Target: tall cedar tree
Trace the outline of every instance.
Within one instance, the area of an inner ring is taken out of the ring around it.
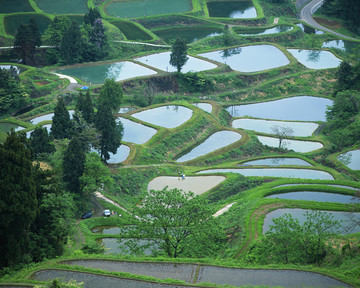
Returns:
[[[58,103],[54,110],[54,115],[52,119],[52,123],[51,132],[52,136],[56,139],[59,139],[70,138],[72,134],[72,124],[68,110],[66,108],[63,98],[59,98]]]
[[[109,152],[115,154],[119,146],[121,145],[121,141],[123,133],[123,126],[120,121],[117,123],[113,115],[110,104],[105,101],[100,107],[96,115],[96,120],[95,125],[97,129],[101,134],[100,143],[100,151],[101,159],[106,163],[110,156]]]
[[[176,39],[172,47],[172,51],[170,57],[170,65],[177,68],[177,72],[180,73],[182,68],[185,64],[189,58],[187,56],[187,52],[188,46],[187,48],[186,40],[182,39]]]
[[[36,47],[40,47],[42,42],[41,41],[41,35],[37,23],[32,19],[30,19],[29,24],[21,24],[19,27],[15,36],[14,45],[14,49],[21,55],[23,64],[34,64],[34,58]]]
[[[90,25],[92,27],[96,19],[102,18],[100,13],[98,9],[96,8],[90,8],[88,13],[85,14],[84,19],[84,23]]]
[[[36,158],[43,153],[52,153],[56,150],[54,145],[52,142],[52,138],[49,134],[46,127],[36,127],[32,133],[31,131],[30,138],[31,146],[34,157]]]
[[[76,109],[82,113],[82,116],[86,122],[90,124],[94,122],[94,109],[89,90],[88,89],[85,95],[84,95],[80,92],[77,100]]]
[[[99,102],[99,106],[107,105],[112,108],[112,112],[117,112],[122,102],[123,92],[123,90],[121,84],[114,81],[116,80],[113,79],[106,79],[104,84],[101,90],[100,89]]]
[[[34,222],[36,215],[37,200],[36,193],[36,187],[33,175],[33,170],[31,152],[25,134],[12,132],[9,133],[4,144],[0,144],[0,216],[0,254],[0,268],[15,265],[28,259],[28,255],[29,249],[29,231],[30,225]]]
[[[70,26],[66,31],[64,34],[60,47],[60,57],[63,64],[71,64],[78,63],[82,61],[82,38],[80,29],[78,24],[74,21],[73,21]]]
[[[84,151],[83,146],[78,137],[74,137],[69,143],[67,148],[64,153],[63,164],[63,179],[66,184],[69,191],[76,194],[78,196],[80,196],[81,190],[79,178],[83,175],[86,156]]]
[[[10,110],[23,107],[26,103],[28,95],[23,87],[20,82],[17,72],[15,68],[11,67],[10,69],[0,69],[0,113],[5,113],[10,112]]]

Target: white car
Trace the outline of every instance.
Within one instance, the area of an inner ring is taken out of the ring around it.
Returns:
[[[110,217],[111,214],[109,209],[107,209],[103,211],[103,215],[106,217]]]

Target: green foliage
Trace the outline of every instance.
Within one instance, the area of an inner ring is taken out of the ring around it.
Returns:
[[[34,63],[35,48],[41,46],[41,37],[37,23],[32,19],[30,19],[29,24],[21,24],[19,27],[15,36],[14,44],[14,48],[17,53],[19,53],[22,58],[22,64]]]
[[[290,263],[309,264],[315,263],[319,265],[331,248],[327,245],[326,241],[335,234],[340,225],[338,221],[333,220],[333,216],[317,211],[307,212],[305,213],[306,221],[301,225],[299,221],[288,214],[273,220],[274,225],[270,226],[270,230],[258,241],[254,243],[247,256],[248,261],[258,263],[282,263],[286,264]]]
[[[54,111],[54,115],[52,119],[51,135],[56,139],[59,139],[70,138],[72,134],[73,130],[73,124],[72,124],[68,110],[66,108],[64,100],[62,97],[60,97]]]
[[[108,105],[112,110],[113,112],[117,112],[122,102],[123,94],[123,90],[121,84],[117,82],[113,79],[106,79],[100,91],[99,100],[99,107]],[[102,108],[97,108],[100,109]]]
[[[106,100],[101,100],[105,102],[103,102],[100,107],[96,115],[95,125],[97,129],[101,134],[100,143],[100,149],[101,159],[106,162],[110,157],[109,152],[116,154],[117,148],[121,145],[121,141],[123,133],[123,126],[121,122],[116,122],[116,121],[112,113],[112,108],[116,105],[112,105]]]
[[[19,79],[16,68],[10,67],[10,69],[0,69],[0,110],[1,114],[10,112],[12,109],[19,108],[23,107],[28,101],[28,95],[25,90]]]
[[[85,154],[81,143],[77,137],[71,138],[71,140],[64,154],[63,165],[63,179],[66,184],[69,191],[76,194],[80,199],[81,187],[80,182],[80,178],[84,172],[85,159],[86,155]]]
[[[0,198],[0,213],[2,216],[0,222],[0,267],[13,266],[25,261],[29,261],[29,231],[30,225],[35,221],[37,204],[36,193],[36,187],[33,172],[31,153],[25,134],[17,134],[13,131],[9,133],[4,144],[0,144],[0,185],[1,189]]]
[[[85,95],[83,95],[81,91],[78,96],[76,107],[77,110],[81,112],[83,117],[86,122],[90,124],[94,122],[95,112],[94,114],[94,109],[89,90],[88,89]]]
[[[337,81],[337,88],[339,91],[348,90],[352,86],[353,82],[354,75],[352,74],[354,73],[351,64],[345,61],[342,61],[336,73]]]
[[[31,131],[30,138],[30,139],[32,151],[36,159],[39,155],[40,155],[44,153],[51,153],[55,152],[55,147],[53,143],[51,143],[53,139],[52,138],[48,133],[47,128],[41,127],[36,127],[32,133]]]
[[[88,12],[85,14],[84,19],[84,23],[88,25],[93,26],[96,20],[97,19],[102,18],[100,13],[98,9],[96,8],[90,8]]]
[[[213,212],[207,204],[205,199],[195,195],[191,192],[187,193],[177,189],[168,190],[165,188],[160,191],[151,190],[147,196],[143,199],[141,207],[137,207],[134,212],[139,218],[139,222],[134,230],[128,233],[131,238],[136,238],[141,237],[159,245],[160,249],[169,257],[175,258],[186,255],[188,257],[208,257],[215,256],[221,244],[224,240],[224,235],[221,230],[217,221],[211,216]]]
[[[60,46],[60,57],[62,64],[68,65],[81,62],[82,58],[82,50],[83,46],[82,41],[82,37],[81,32],[79,26],[76,22],[73,21],[70,26],[65,32],[62,39]]]
[[[170,55],[170,62],[169,62],[171,66],[176,67],[178,73],[180,73],[183,66],[184,66],[188,59],[187,54],[187,47],[186,40],[182,39],[176,39],[172,47],[172,51]]]
[[[45,42],[49,44],[50,45],[56,46],[60,46],[62,41],[62,39],[66,31],[70,28],[71,24],[71,20],[66,16],[55,16],[55,17],[52,22],[45,31],[43,36],[45,40]]]
[[[104,164],[101,160],[100,156],[97,153],[93,152],[86,155],[86,161],[84,167],[84,172],[80,179],[83,195],[84,193],[89,200],[91,196],[97,190],[109,189],[113,186],[114,182],[113,178],[111,176],[110,171]]]
[[[189,72],[182,74],[178,74],[178,81],[181,88],[183,90],[188,93],[197,93],[199,92],[204,93],[213,90],[214,88],[213,82],[209,79],[207,78],[205,74],[196,72]]]

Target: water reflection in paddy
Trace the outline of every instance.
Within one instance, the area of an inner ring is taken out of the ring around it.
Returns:
[[[139,17],[143,17],[155,15],[174,13],[180,13],[189,11],[192,9],[191,0],[170,0],[172,1],[164,0],[139,0],[135,1],[110,1],[105,7],[105,13],[111,16],[128,18]]]
[[[253,72],[265,70],[279,67],[284,66],[290,63],[288,59],[282,51],[276,47],[271,45],[252,45],[250,46],[246,46],[210,52],[200,54],[198,55],[221,63],[229,65],[231,69],[236,70],[242,72]]]
[[[296,178],[309,179],[328,180],[332,180],[334,179],[332,175],[324,171],[315,170],[309,169],[302,169],[280,168],[267,168],[259,169],[261,168],[232,169],[223,169],[210,169],[201,171],[196,174],[222,173],[235,173],[240,174],[247,177],[255,176],[264,177],[273,177]]]
[[[333,102],[332,100],[326,98],[307,96],[298,96],[278,100],[251,104],[230,106],[226,108],[232,117],[238,117],[247,116],[259,118],[296,121],[326,121],[326,112],[328,106],[332,106]]]
[[[253,18],[257,17],[257,13],[252,1],[212,1],[206,3],[208,8],[210,18],[211,17],[215,17],[236,18]]]
[[[153,128],[143,125],[127,119],[126,118],[118,117],[118,122],[119,120],[122,124],[124,129],[124,133],[122,139],[122,141],[135,143],[138,144],[143,144],[145,143],[152,138],[152,136],[156,134],[157,130]]]
[[[92,84],[103,84],[106,79],[115,79],[115,81],[119,81],[130,78],[144,76],[153,75],[157,73],[157,72],[141,65],[128,61],[119,62],[107,64],[88,64],[80,65],[75,67],[58,69],[56,72],[78,78],[85,82]]]
[[[360,43],[358,42],[349,41],[345,40],[330,40],[332,41],[327,41],[323,43],[322,48],[334,48],[339,49],[346,52],[347,53],[353,53],[353,49],[356,48],[360,47]]]
[[[194,103],[192,104],[203,110],[206,112],[211,113],[212,111],[212,105],[209,103]]]
[[[281,147],[286,149],[295,151],[296,152],[305,153],[317,150],[322,148],[324,146],[319,142],[307,141],[295,140],[283,139]],[[265,145],[278,148],[279,146],[279,139],[277,138],[262,136],[257,136],[257,137],[262,144]]]
[[[278,209],[271,212],[267,214],[264,220],[263,233],[267,232],[270,228],[270,225],[274,225],[272,219],[282,216],[286,213],[291,214],[293,218],[298,219],[302,225],[306,219],[305,215],[306,211],[310,211],[312,210],[298,209],[293,209],[287,208],[289,209]],[[340,226],[342,226],[338,232],[341,234],[348,234],[349,232],[346,231],[346,228],[350,223],[348,212],[328,211],[320,211],[326,214],[334,216],[334,220],[342,221]],[[360,213],[352,213],[351,218],[358,218],[360,221]],[[360,232],[360,225],[350,232],[351,233],[355,233]]]
[[[41,127],[46,128],[48,133],[52,132],[51,131],[52,124],[44,124],[46,125],[42,125]],[[26,133],[26,137],[29,138],[30,138],[31,134],[34,130],[32,130],[27,132]]]
[[[130,147],[126,145],[122,144],[118,147],[118,148],[115,154],[109,152],[110,157],[107,161],[107,163],[114,164],[120,163],[126,160],[130,153]],[[90,148],[91,152],[94,152],[99,154],[99,152],[93,148]]]
[[[177,38],[185,39],[187,43],[191,43],[201,39],[220,35],[223,33],[223,30],[219,28],[209,27],[192,27],[190,28],[177,28],[163,29],[155,31],[153,31],[155,34],[165,41],[165,42],[170,43]]]
[[[102,238],[96,240],[103,245],[104,245],[105,249],[105,254],[113,254],[130,255],[131,253],[125,244],[126,242],[131,241],[129,240],[134,241],[140,245],[148,245],[150,246],[144,249],[143,249],[141,254],[149,256],[153,254],[153,250],[158,248],[156,247],[158,247],[156,243],[151,243],[153,242],[143,239],[128,239],[122,238],[124,239],[112,238]]]
[[[238,166],[256,166],[254,165],[262,166],[260,165],[267,166],[274,166],[289,165],[308,166],[312,166],[311,164],[301,159],[297,158],[284,158],[281,157],[277,158],[272,158],[262,159],[250,161],[245,162]]]
[[[320,30],[315,29],[307,25],[301,24],[303,23],[297,23],[299,24],[295,24],[299,27],[300,27],[305,34],[312,34],[319,35],[324,34],[324,32]]]
[[[146,110],[132,114],[131,116],[140,120],[159,126],[167,128],[174,128],[181,125],[187,121],[192,117],[193,111],[190,109],[183,106],[173,105],[166,105],[168,106],[163,106],[151,109]]]
[[[121,107],[118,111],[119,114],[123,114],[136,110],[136,108],[132,107]]]
[[[54,113],[50,113],[48,114],[42,115],[31,119],[30,122],[34,125],[35,125],[43,121],[52,121],[52,119],[54,115]],[[75,111],[74,110],[68,110],[69,114],[71,120]]]
[[[238,35],[246,36],[250,36],[265,35],[279,33],[290,31],[294,28],[292,26],[284,25],[280,25],[275,27],[267,29],[260,29],[248,30],[238,33]]]
[[[340,161],[349,168],[353,170],[360,170],[360,149],[358,150],[353,150],[346,153],[342,154],[338,156],[338,160]]]
[[[94,227],[91,231],[94,233],[106,234],[111,235],[118,235],[122,233],[126,233],[130,231],[132,226],[133,227],[135,226],[131,225],[125,225],[125,226],[118,227],[120,226],[100,226]]]
[[[279,199],[300,200],[310,201],[325,202],[331,202],[347,204],[352,203],[353,196],[334,193],[319,192],[309,191],[297,191],[295,192],[291,192],[278,194],[274,194],[266,197],[267,198]]]
[[[321,288],[338,287],[350,287],[350,286],[331,277],[320,274],[295,270],[248,269],[232,268],[212,266],[189,264],[175,263],[139,262],[104,260],[96,259],[98,260],[79,260],[65,261],[64,264],[69,265],[76,265],[90,268],[116,272],[128,272],[133,274],[150,276],[162,279],[168,278],[181,280],[190,283],[208,282],[223,285],[232,285],[238,287],[249,286],[262,286],[298,288],[301,287],[317,287]],[[96,275],[103,280],[94,279],[94,275],[89,274],[88,278],[71,273],[82,273],[60,270],[43,270],[36,273],[34,279],[41,281],[46,281],[58,277],[66,277],[65,280],[72,278],[82,282],[85,281],[85,285],[91,280],[102,285],[95,287],[120,287],[120,283],[111,286],[107,281],[107,276]],[[136,288],[150,287],[141,285],[147,283],[138,281]],[[165,284],[159,284],[151,283],[156,287],[168,288]],[[135,287],[125,285],[121,287]],[[58,272],[65,273],[59,275]],[[175,284],[177,288],[180,285]],[[50,273],[54,271],[55,274]],[[115,279],[114,277],[108,277]]]
[[[152,54],[144,57],[136,58],[135,60],[145,64],[167,72],[175,72],[178,70],[174,67],[169,64],[171,52],[164,52],[162,53]],[[188,60],[182,68],[181,72],[184,73],[192,71],[196,72],[213,69],[217,67],[217,65],[188,55]]]
[[[233,128],[251,130],[264,133],[273,134],[277,134],[273,130],[273,128],[278,127],[288,127],[292,129],[293,133],[288,136],[297,136],[304,137],[311,136],[316,129],[318,128],[318,124],[314,123],[294,122],[277,121],[273,121],[257,119],[235,119],[232,124]]]
[[[183,162],[188,161],[207,154],[229,145],[241,139],[241,135],[239,133],[232,131],[221,131],[213,134],[202,143],[193,149],[188,153],[176,160],[178,162]]]
[[[311,183],[300,183],[296,184],[284,184],[276,186],[273,188],[281,187],[290,186],[307,185],[324,185],[334,187],[344,188],[354,190],[359,190],[359,188],[357,188],[349,186],[333,184],[327,184]]]
[[[341,62],[341,60],[328,51],[315,50],[295,49],[287,49],[299,62],[308,68],[313,69],[325,69],[334,68],[338,67]]]

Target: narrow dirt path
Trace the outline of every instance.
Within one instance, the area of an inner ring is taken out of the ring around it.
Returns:
[[[249,229],[249,238],[245,244],[240,251],[236,254],[235,259],[239,258],[241,254],[243,254],[248,248],[251,242],[259,237],[259,234],[256,228],[254,235],[252,232],[252,227],[256,227],[258,221],[261,216],[266,214],[272,210],[284,207],[284,204],[280,203],[272,203],[274,204],[270,204],[262,206],[253,212],[250,218],[248,229]]]

